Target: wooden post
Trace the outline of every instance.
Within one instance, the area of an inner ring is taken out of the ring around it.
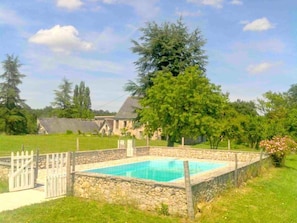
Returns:
[[[187,201],[188,217],[193,220],[195,217],[194,212],[194,208],[192,192],[192,188],[190,178],[190,174],[188,161],[185,161],[183,162],[184,166],[184,171],[185,183],[186,197]]]
[[[79,138],[77,138],[76,143],[77,151],[79,151]]]
[[[38,166],[39,162],[39,149],[37,149],[36,152],[35,168],[34,175],[34,185],[37,186],[38,171],[39,165]]]
[[[263,154],[263,150],[262,148],[260,155],[259,165],[259,169],[258,174],[260,174],[262,167]]]
[[[238,164],[237,153],[235,153],[235,166],[234,177],[234,181],[235,187],[238,187]]]
[[[149,147],[149,136],[147,134],[146,141],[146,146]]]
[[[75,172],[75,165],[76,161],[75,163],[76,157],[76,155],[75,150],[72,154],[72,172]]]
[[[74,188],[72,187],[74,187],[75,173],[76,157],[76,153],[74,152],[76,151],[72,152],[72,165],[71,180],[71,186],[70,184],[71,188],[71,195],[73,195]]]
[[[66,154],[66,195],[69,196],[71,192],[71,169],[70,160],[71,154],[72,153],[68,152]]]

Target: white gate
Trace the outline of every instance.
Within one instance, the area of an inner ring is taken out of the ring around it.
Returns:
[[[69,153],[60,153],[58,154],[47,154],[46,165],[46,179],[45,188],[46,198],[56,197],[66,195],[67,183],[67,166],[70,156],[69,158]]]
[[[9,191],[15,191],[27,189],[34,188],[34,158],[33,151],[31,151],[30,155],[28,151],[25,151],[27,152],[22,151],[21,154],[18,151],[15,156],[13,152],[11,154],[11,168],[9,176]]]

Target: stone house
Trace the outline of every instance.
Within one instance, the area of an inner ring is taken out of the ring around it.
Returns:
[[[138,102],[138,98],[136,97],[128,97],[123,104],[114,118],[113,129],[114,136],[115,135],[125,135],[127,134],[133,136],[137,138],[143,138],[144,127],[142,126],[137,126],[135,125],[135,121],[137,117],[137,115],[136,110],[141,107],[140,106]]]
[[[64,118],[40,118],[37,120],[38,130],[38,134],[45,134],[66,133],[67,131],[71,131],[74,133],[82,132],[80,133],[93,133],[105,135],[116,135],[120,136],[125,135],[130,135],[136,138],[140,139],[144,138],[144,126],[139,126],[135,121],[137,117],[136,110],[141,107],[138,102],[139,98],[135,97],[128,97],[123,104],[115,116],[95,116],[93,120],[87,120]],[[161,138],[156,132],[152,138],[153,139]]]
[[[108,136],[113,135],[113,128],[114,120],[114,116],[95,116],[94,120],[99,127],[99,132],[100,134]]]

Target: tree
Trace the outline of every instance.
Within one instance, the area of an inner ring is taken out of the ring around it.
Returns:
[[[205,41],[202,37],[199,29],[195,29],[191,34],[180,18],[176,23],[169,23],[167,22],[160,25],[154,22],[147,23],[146,27],[140,29],[143,35],[139,38],[140,42],[133,40],[132,52],[138,54],[139,58],[135,63],[136,66],[139,73],[137,82],[129,81],[126,86],[126,90],[132,92],[132,95],[144,96],[147,88],[151,87],[153,83],[152,79],[157,75],[157,71],[163,70],[170,73],[174,76],[178,75],[190,66],[197,66],[201,72],[206,72],[207,57],[203,48]]]
[[[267,127],[266,132],[267,137],[270,139],[274,136],[282,136],[287,134],[286,125],[285,127],[286,120],[288,116],[289,110],[289,105],[287,96],[283,93],[276,93],[269,91],[270,92],[266,92],[263,96],[264,99],[259,99],[258,101],[260,110],[261,110],[265,117],[266,127]]]
[[[255,102],[251,101],[245,101],[238,99],[234,102],[231,102],[230,105],[240,114],[244,115],[248,115],[257,116],[258,115],[257,110],[257,108]]]
[[[89,87],[86,87],[84,82],[82,81],[81,81],[79,87],[77,84],[74,89],[73,100],[74,113],[74,117],[79,118],[89,118],[92,116],[91,107],[90,91]]]
[[[288,99],[288,101],[291,107],[293,107],[293,105],[296,109],[297,101],[297,84],[292,84],[294,85],[291,85],[289,89],[285,94],[287,95]]]
[[[0,97],[0,103],[6,108],[10,110],[15,108],[18,107],[22,107],[24,104],[24,100],[21,99],[19,93],[20,95],[20,89],[19,91],[18,85],[22,83],[21,79],[25,77],[25,75],[20,73],[19,69],[21,66],[18,57],[14,57],[13,55],[7,55],[7,59],[2,62],[3,66],[4,72],[0,77],[0,78],[4,79],[4,82],[0,84],[0,90],[1,88]]]
[[[63,78],[62,83],[61,83],[58,88],[60,89],[54,91],[55,93],[55,100],[52,104],[58,111],[58,117],[72,118],[72,99],[71,95],[72,91],[72,83],[68,80],[65,78]]]
[[[19,69],[21,66],[18,57],[14,57],[13,55],[7,55],[7,59],[2,62],[4,73],[0,77],[0,78],[4,79],[4,82],[0,84],[0,113],[2,113],[1,117],[2,121],[0,125],[4,128],[3,130],[8,134],[16,134],[27,133],[27,118],[24,113],[23,109],[27,107],[25,104],[24,100],[20,98],[20,91],[18,87],[22,82],[21,79],[25,77],[25,75],[20,73]]]
[[[163,135],[168,137],[168,146],[173,146],[175,141],[183,137],[197,137],[200,135],[205,135],[212,136],[213,134],[209,126],[214,123],[219,123],[215,120],[223,113],[223,106],[226,102],[227,98],[222,94],[219,87],[209,82],[203,71],[202,71],[197,67],[190,67],[185,69],[185,71],[174,77],[171,72],[165,71],[159,71],[157,75],[152,79],[153,84],[146,92],[146,97],[140,98],[140,103],[143,109],[138,111],[140,122],[145,125],[148,132],[155,131],[161,128]]]

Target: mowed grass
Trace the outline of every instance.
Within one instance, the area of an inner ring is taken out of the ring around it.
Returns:
[[[9,191],[8,188],[9,188],[8,181],[5,181],[0,179],[0,193],[8,192]]]
[[[18,136],[4,135],[0,135],[0,156],[9,156],[13,152],[21,151],[24,147],[25,150],[32,150],[35,152],[38,148],[40,154],[58,152],[77,151],[77,145],[79,145],[79,150],[82,151],[90,150],[109,149],[118,147],[118,140],[121,138],[114,136],[108,137],[104,137],[93,135],[62,134],[60,135],[26,135]],[[166,141],[157,140],[155,141],[150,141],[150,145],[157,145],[164,146],[166,145]],[[147,144],[146,140],[136,140],[135,142],[136,146],[144,146]]]
[[[201,222],[210,223],[220,222],[221,223],[243,222],[268,223],[297,223],[297,154],[286,157],[286,166],[282,168],[273,168],[262,176],[254,179],[247,182],[247,184],[237,189],[232,189],[226,192],[221,196],[217,198],[210,203],[206,204],[202,207],[202,214],[200,217]]]
[[[209,223],[267,223],[297,223],[297,154],[287,156],[286,166],[282,168],[272,168],[264,172],[262,176],[249,180],[246,184],[239,187],[230,189],[217,198],[200,206],[201,210],[194,222]],[[134,208],[122,205],[116,205],[95,201],[72,197],[67,197],[49,201],[41,204],[36,204],[11,211],[5,211],[0,214],[0,222],[13,222],[17,223],[24,222],[31,222],[38,223],[49,222],[56,223],[71,222],[76,223],[80,222],[89,223],[97,222],[104,223],[110,223],[117,222],[122,223],[126,222],[133,223],[144,223],[148,222],[161,223],[171,222],[180,223],[191,222],[190,220],[173,216],[161,216],[153,213],[141,211]]]

